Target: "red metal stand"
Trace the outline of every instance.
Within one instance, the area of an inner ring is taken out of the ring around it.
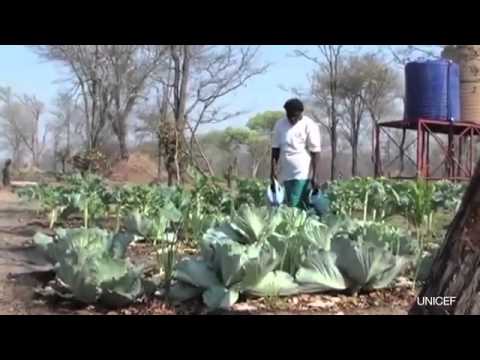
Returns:
[[[473,175],[474,168],[477,158],[474,137],[480,137],[480,124],[456,122],[453,123],[445,121],[423,119],[419,119],[414,121],[398,121],[386,122],[377,124],[374,130],[373,149],[375,164],[375,177],[384,176],[380,149],[381,143],[381,134],[385,134],[393,144],[399,148],[402,148],[389,132],[388,129],[395,129],[405,131],[416,131],[416,140],[404,146],[404,150],[406,150],[416,143],[416,160],[406,154],[406,158],[416,165],[416,175],[413,177],[422,178],[429,180],[437,180],[446,179],[454,181],[464,181],[469,180]],[[430,151],[430,139],[433,138],[440,147],[442,161],[434,170],[430,165],[431,156]],[[439,176],[437,174],[442,165],[445,165],[445,173]],[[385,168],[388,168],[398,157],[389,162]],[[441,135],[448,137],[446,143],[442,140]]]

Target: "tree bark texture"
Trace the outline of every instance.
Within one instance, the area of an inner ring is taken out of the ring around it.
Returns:
[[[331,179],[332,181],[336,179],[337,177],[336,161],[337,155],[337,133],[336,128],[331,127],[331,131],[330,135],[331,141]]]
[[[480,315],[480,163],[479,161],[471,182],[463,198],[462,204],[447,233],[443,247],[435,259],[425,287],[421,291],[418,298],[431,297],[453,297],[456,299],[451,306],[419,305],[415,303],[409,314],[435,314]]]
[[[352,144],[352,166],[351,170],[352,174],[352,177],[356,177],[358,174],[358,137],[357,139],[353,139]]]

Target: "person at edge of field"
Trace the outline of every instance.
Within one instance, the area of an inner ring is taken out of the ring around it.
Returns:
[[[303,103],[298,99],[290,99],[285,103],[284,108],[286,112],[286,117],[278,121],[274,128],[272,142],[271,177],[271,181],[272,191],[275,191],[274,186],[275,179],[285,187],[286,205],[306,210],[309,206],[309,195],[312,190],[315,192],[319,190],[318,176],[321,145],[320,127],[313,120],[308,117],[303,115],[304,109]],[[280,171],[277,177],[277,168],[279,168]]]
[[[10,172],[10,167],[12,162],[11,159],[7,159],[5,163],[2,172],[2,183],[4,187],[8,187],[11,185]]]

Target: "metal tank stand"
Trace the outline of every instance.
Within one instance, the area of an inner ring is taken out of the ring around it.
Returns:
[[[415,140],[404,144],[404,152],[416,144],[416,159],[412,159],[406,152],[404,158],[415,164],[416,172],[415,176],[388,176],[394,178],[422,178],[428,180],[468,181],[472,177],[477,159],[477,153],[476,144],[480,138],[480,124],[422,119],[411,121],[395,121],[378,123],[374,129],[373,148],[375,177],[385,176],[388,170],[400,155],[386,164],[382,164],[381,148],[384,135],[400,152],[401,146],[397,140],[392,136],[392,131],[397,130],[416,132]],[[431,138],[438,145],[440,162],[434,169],[431,163]]]

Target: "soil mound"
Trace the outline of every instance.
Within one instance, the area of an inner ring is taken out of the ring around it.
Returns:
[[[157,178],[158,170],[157,163],[146,154],[138,153],[134,153],[130,155],[128,160],[121,160],[112,166],[109,177],[108,175],[109,180],[116,182],[127,182],[141,184],[148,184],[152,182]]]

